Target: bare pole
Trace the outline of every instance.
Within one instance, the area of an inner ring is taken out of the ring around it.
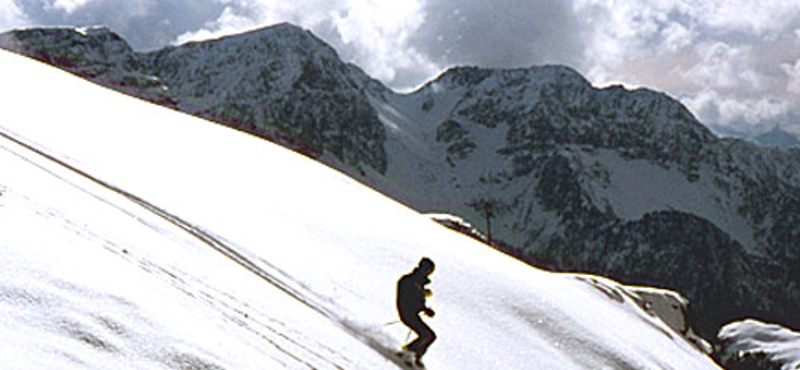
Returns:
[[[491,224],[491,206],[489,202],[488,201],[484,203],[485,209],[486,224],[487,234],[487,243],[491,246],[493,245],[492,241]]]

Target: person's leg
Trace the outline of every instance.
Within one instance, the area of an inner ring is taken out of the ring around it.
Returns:
[[[436,335],[428,325],[417,315],[413,315],[409,317],[401,317],[401,321],[416,333],[417,338],[403,348],[414,353],[418,361],[426,352],[428,348],[436,339]]]
[[[420,318],[417,314],[413,315],[401,316],[401,321],[415,333],[417,337],[411,342],[402,347],[407,350],[412,352],[417,353],[419,349],[419,347],[423,341],[423,334],[426,330],[431,331]]]
[[[422,324],[418,333],[419,336],[417,345],[414,352],[416,353],[418,360],[424,355],[429,347],[436,339],[436,335],[430,327],[421,320],[420,321]]]

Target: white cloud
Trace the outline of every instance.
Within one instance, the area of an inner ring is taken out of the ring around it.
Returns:
[[[398,82],[398,75],[416,69],[435,74],[436,68],[431,61],[409,44],[409,39],[425,20],[420,1],[379,2],[364,0],[349,0],[346,10],[338,9],[331,12],[330,27],[327,36],[332,37],[334,45],[342,46],[342,50],[347,53],[346,58],[357,63],[374,77],[387,82]]]
[[[663,1],[643,2],[635,0],[575,0],[574,8],[581,22],[580,27],[586,30],[590,38],[586,55],[588,64],[615,64],[624,63],[628,60],[646,56],[652,58],[651,51],[666,43],[673,49],[678,49],[691,41],[689,28],[678,21],[670,18],[685,13],[687,5],[680,1]]]
[[[702,43],[695,46],[694,50],[696,59],[694,64],[691,69],[687,70],[684,75],[688,79],[694,83],[704,87],[728,89],[742,86],[744,76],[740,73],[746,66],[745,64],[748,53],[746,48],[738,47],[733,47],[723,42],[716,42]]]
[[[756,125],[766,120],[781,116],[787,113],[790,107],[790,103],[786,101],[781,101],[765,98],[750,100],[752,99],[735,99],[727,98],[718,103],[721,116],[721,123],[729,123],[737,119],[743,120],[748,124]]]
[[[22,27],[27,25],[31,22],[25,15],[23,11],[19,8],[14,0],[0,0],[0,17],[0,30],[10,29],[16,27]]]
[[[77,9],[83,6],[92,1],[97,1],[95,0],[55,0],[52,5],[53,9],[62,10],[67,13],[73,13]]]
[[[674,52],[678,52],[692,44],[694,36],[692,31],[685,26],[679,23],[670,24],[661,32],[663,36],[665,44],[669,51]]]
[[[722,95],[711,89],[708,89],[682,99],[683,103],[691,110],[697,114],[710,119],[713,123],[728,126],[733,126],[740,131],[751,132],[757,127],[771,127],[772,123],[785,118],[800,109],[798,105],[789,100],[781,100],[768,97],[745,99]]]
[[[746,0],[697,0],[689,2],[692,16],[702,23],[711,27],[752,34],[759,36],[764,36],[771,33],[783,33],[787,27],[796,22],[797,13],[800,12],[800,2],[789,0],[762,0],[758,1]]]
[[[238,14],[230,7],[226,7],[216,20],[207,23],[207,27],[185,33],[177,36],[175,42],[180,44],[191,41],[198,41],[216,38],[226,35],[242,32],[246,30],[260,26],[257,21],[247,16]]]
[[[793,64],[782,64],[781,66],[785,72],[788,78],[786,90],[790,93],[796,94],[800,95],[800,58]]]
[[[582,65],[592,82],[603,85],[610,82],[620,82],[629,86],[645,86],[667,92],[682,99],[703,122],[720,124],[758,125],[784,120],[800,109],[795,97],[800,90],[800,25],[800,2],[771,0],[757,2],[741,0],[668,0],[648,2],[633,0],[576,0],[576,11],[592,38]]]

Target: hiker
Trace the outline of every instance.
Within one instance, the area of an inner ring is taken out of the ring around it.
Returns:
[[[416,333],[417,338],[404,346],[403,350],[413,353],[417,365],[422,366],[421,358],[437,337],[428,325],[423,322],[418,314],[423,313],[429,317],[433,317],[436,313],[425,304],[425,299],[433,293],[424,287],[430,283],[429,275],[434,271],[435,265],[431,259],[423,257],[412,272],[401,277],[398,282],[397,291],[397,307],[400,321]]]

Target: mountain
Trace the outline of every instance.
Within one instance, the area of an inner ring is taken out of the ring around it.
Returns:
[[[783,129],[779,124],[766,131],[759,133],[747,133],[718,125],[709,125],[709,128],[723,136],[746,139],[764,147],[771,147],[783,149],[788,149],[800,147],[800,138],[796,135]]]
[[[52,28],[15,31],[0,35],[0,46],[58,66],[106,86],[192,114],[222,122],[226,124],[273,140],[314,157],[326,154],[354,168],[368,166],[380,172],[385,171],[387,157],[383,151],[384,131],[360,86],[369,78],[349,64],[341,62],[334,50],[308,32],[290,24],[282,24],[268,29],[215,41],[189,44],[148,53],[136,53],[118,35],[103,27],[76,29]]]
[[[645,89],[630,91],[618,86],[597,89],[570,67],[548,66],[501,70],[472,67],[453,67],[415,92],[404,94],[393,92],[352,65],[341,62],[335,51],[308,32],[289,23],[215,40],[186,44],[148,53],[132,52],[106,29],[46,29],[13,31],[0,36],[0,45],[56,65],[110,87],[270,139],[301,152],[335,168],[421,212],[455,214],[480,229],[494,245],[537,266],[602,274],[626,283],[656,286],[681,291],[691,302],[689,319],[702,335],[712,338],[723,324],[749,316],[800,328],[800,318],[792,314],[800,305],[800,229],[800,149],[777,151],[734,139],[718,139],[681,104],[665,94]],[[123,79],[151,82],[122,83]]]
[[[167,87],[151,74],[147,73],[148,66],[139,53],[134,52],[127,42],[106,27],[88,27],[79,29],[65,28],[30,29],[0,34],[0,47],[14,51],[62,68],[106,86],[145,98],[163,105],[174,105],[166,93]]]
[[[531,267],[435,223],[424,216],[316,162],[252,136],[103,89],[45,65],[2,51],[0,55],[0,100],[5,104],[0,114],[0,225],[4,225],[0,240],[0,326],[3,369],[59,368],[194,369],[406,369],[392,353],[406,338],[407,330],[396,322],[394,295],[397,278],[411,269],[423,254],[438,263],[430,286],[436,294],[429,301],[439,314],[428,320],[439,336],[424,360],[435,369],[653,369],[718,369],[711,359],[689,340],[681,308],[686,302],[676,293],[655,289],[625,286],[600,276],[553,273]]]
[[[390,163],[416,163],[412,160],[392,161],[404,152],[427,153],[420,170],[408,173],[408,164],[387,174],[395,184],[410,179],[395,196],[418,209],[458,214],[477,226],[485,225],[486,208],[490,209],[493,237],[522,250],[532,263],[565,270],[592,271],[633,283],[667,287],[685,293],[692,301],[694,325],[711,337],[723,323],[749,315],[798,326],[797,317],[792,314],[800,301],[785,289],[798,284],[798,233],[794,225],[800,216],[800,189],[797,177],[800,153],[763,150],[742,141],[717,139],[676,101],[662,94],[646,90],[627,91],[621,88],[595,89],[575,72],[565,67],[548,66],[504,71],[468,68],[451,69],[418,92],[388,100],[395,111],[404,112],[397,120],[385,109],[388,126],[410,127],[403,118],[420,124],[401,133],[411,137],[391,140],[407,147],[390,150]],[[756,292],[765,298],[760,303],[745,298]]]
[[[779,148],[787,148],[800,147],[800,140],[797,136],[782,129],[779,125],[775,125],[772,129],[757,136],[753,139],[758,143],[767,146],[773,146]]]

